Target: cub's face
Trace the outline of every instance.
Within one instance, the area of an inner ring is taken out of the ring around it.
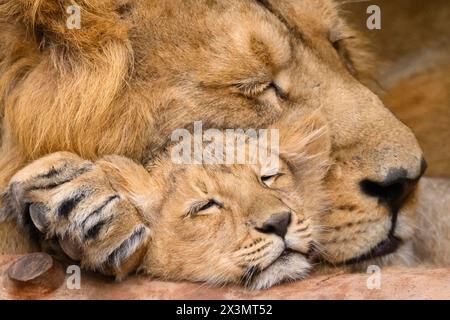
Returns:
[[[268,162],[243,165],[174,165],[169,157],[164,157],[148,168],[153,178],[160,187],[159,191],[164,195],[156,205],[158,213],[150,216],[152,234],[149,249],[142,267],[151,275],[165,279],[178,280],[206,281],[214,284],[231,283],[240,284],[253,288],[264,288],[283,281],[304,278],[311,267],[307,257],[320,239],[320,216],[326,204],[326,197],[321,183],[327,168],[328,137],[323,132],[307,137],[292,136],[293,142],[287,147],[291,150],[281,149],[280,155],[271,155],[278,158],[278,166]]]

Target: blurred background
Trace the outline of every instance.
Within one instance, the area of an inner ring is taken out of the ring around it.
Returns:
[[[437,177],[450,177],[450,0],[413,0],[347,1],[343,0],[343,9],[349,20],[356,29],[364,33],[369,39],[376,56],[376,79],[382,89],[381,96],[386,106],[390,108],[394,114],[414,131],[423,149],[429,165],[426,175]],[[373,4],[379,6],[381,10],[381,30],[369,30],[366,25],[367,18],[371,15],[366,12],[368,6]]]

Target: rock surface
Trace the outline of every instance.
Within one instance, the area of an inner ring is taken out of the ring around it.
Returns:
[[[140,276],[133,276],[120,283],[114,281],[110,279],[87,273],[81,272],[80,289],[69,289],[71,273],[67,274],[65,279],[58,288],[37,291],[29,288],[25,285],[18,290],[8,276],[8,270],[21,256],[0,256],[0,300],[5,299],[185,299],[189,300],[202,299],[318,299],[450,299],[450,269],[430,269],[416,268],[412,269],[396,268],[381,269],[380,289],[368,289],[367,284],[371,275],[362,273],[358,274],[346,274],[340,273],[328,275],[315,276],[303,281],[277,286],[267,290],[257,291],[248,291],[244,289],[235,287],[228,287],[216,288],[204,284],[163,282]]]

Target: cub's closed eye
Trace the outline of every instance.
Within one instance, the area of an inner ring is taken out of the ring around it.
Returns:
[[[273,88],[276,94],[279,98],[283,100],[287,100],[288,99],[288,95],[287,94],[280,86],[273,82],[272,82],[269,87],[269,88]]]
[[[350,57],[349,52],[344,44],[346,40],[351,40],[356,38],[352,36],[348,36],[346,37],[342,37],[331,41],[332,45],[351,74],[356,75],[356,70]]]
[[[261,176],[261,182],[267,186],[271,186],[276,180],[278,178],[283,175],[285,175],[282,173],[275,173],[277,174],[265,175]]]
[[[221,202],[214,199],[211,199],[211,200],[199,202],[192,205],[190,209],[186,215],[187,216],[195,217],[195,216],[203,214],[207,214],[211,213],[212,209],[216,208],[221,208],[224,206]]]

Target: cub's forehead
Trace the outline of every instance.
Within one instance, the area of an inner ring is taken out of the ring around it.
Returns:
[[[250,163],[246,164],[188,164],[176,165],[169,175],[171,184],[180,186],[181,183],[199,186],[203,189],[208,189],[208,187],[219,186],[224,180],[231,181],[243,182],[247,179],[253,180],[266,175],[273,175],[285,170],[287,168],[287,164],[282,159],[278,158],[279,162],[263,162],[259,161],[253,164]]]
[[[222,191],[229,186],[234,187],[245,184],[249,177],[255,176],[252,166],[243,166],[200,164],[183,164],[174,166],[167,178],[164,182],[167,188],[167,193],[173,196],[189,197],[200,196]]]
[[[257,165],[247,164],[182,164],[175,166],[170,175],[172,181],[176,182],[182,179],[189,179],[189,181],[207,181],[211,178],[216,178],[222,176],[227,176],[242,177],[247,174],[251,174],[260,173],[261,167],[258,163]]]
[[[233,174],[244,173],[248,171],[256,173],[277,172],[282,162],[280,133],[278,128],[256,129],[229,129],[219,130],[217,129],[197,130],[197,128],[191,131],[184,129],[178,135],[171,137],[177,140],[177,142],[173,142],[167,150],[167,153],[162,162],[171,162],[182,166],[175,165],[172,171],[174,172],[192,175],[196,175],[200,173],[209,174],[219,173],[224,174]]]

